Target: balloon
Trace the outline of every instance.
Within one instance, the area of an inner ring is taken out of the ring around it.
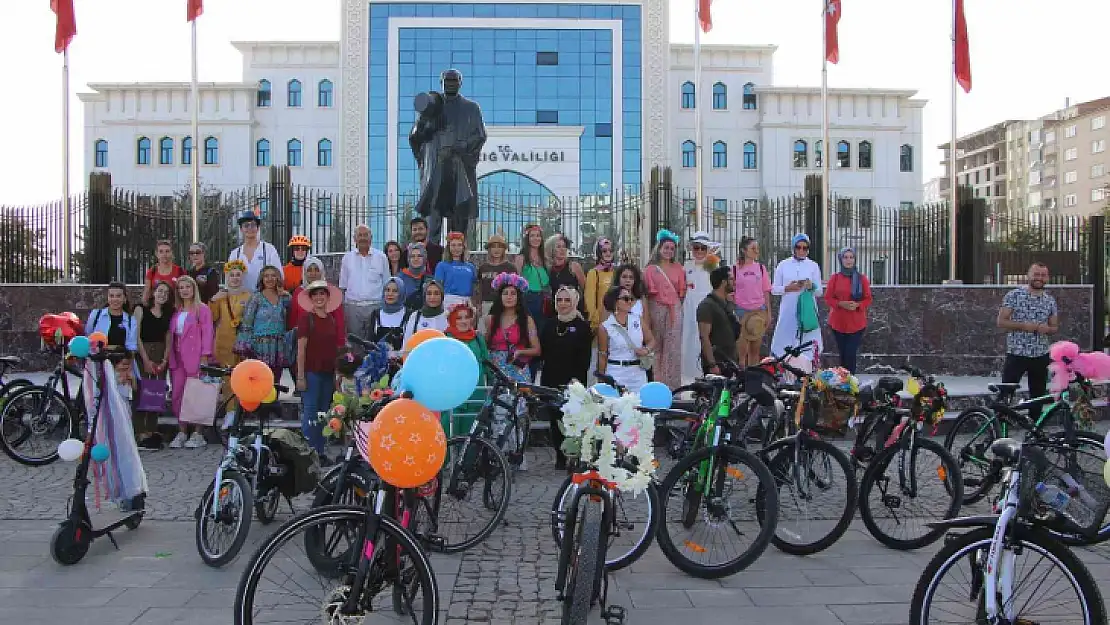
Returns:
[[[250,401],[240,400],[240,407],[244,410],[248,412],[252,412],[256,410],[260,407],[260,402],[256,401]]]
[[[606,383],[596,383],[590,388],[604,397],[619,398],[620,396],[619,392],[612,386]]]
[[[275,402],[277,400],[278,396],[276,388],[271,388],[270,392],[262,399],[261,403],[268,404]]]
[[[916,378],[911,377],[908,380],[905,387],[907,392],[911,395],[916,396],[920,391],[920,385]]]
[[[231,388],[238,398],[245,402],[262,402],[274,387],[274,378],[272,370],[264,362],[254,359],[248,359],[235,366],[230,377]]]
[[[1104,441],[1104,450],[1110,458],[1110,432],[1109,430]]]
[[[401,392],[404,388],[404,384],[402,380],[402,371],[398,371],[393,377],[391,385],[391,389],[397,392]]]
[[[91,459],[96,462],[103,462],[107,461],[110,455],[110,451],[106,444],[101,443],[93,446],[90,453]]]
[[[77,336],[70,340],[68,347],[71,355],[77,358],[86,358],[89,354],[91,345],[88,337],[82,336]]]
[[[639,392],[640,403],[644,408],[663,409],[669,409],[673,403],[673,396],[668,386],[661,382],[650,382],[642,387]]]
[[[371,423],[361,423],[360,427],[366,435],[366,448],[359,447],[362,454],[382,480],[396,488],[412,488],[425,484],[440,473],[446,453],[446,437],[439,419],[435,413],[412,399],[397,399],[385,406]]]
[[[405,344],[402,353],[402,360],[406,359],[416,347],[426,341],[434,338],[445,337],[444,332],[431,328],[426,328],[414,333]]]
[[[108,339],[105,333],[98,331],[88,336],[88,340],[89,340],[91,344],[98,347],[103,346],[108,344]]]
[[[479,376],[479,366],[476,358],[468,346],[455,338],[439,337],[426,340],[418,345],[409,355],[402,368],[404,376],[403,388],[412,392],[414,399],[432,411],[452,410],[467,401],[475,391]]]
[[[84,442],[80,440],[71,438],[61,442],[58,447],[58,454],[61,459],[68,462],[78,460],[81,456],[84,450]]]

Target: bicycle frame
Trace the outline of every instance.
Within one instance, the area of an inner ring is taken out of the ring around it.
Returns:
[[[592,502],[600,501],[602,505],[601,535],[598,542],[599,559],[598,576],[604,579],[607,546],[610,533],[609,529],[613,526],[615,517],[615,507],[613,501],[613,485],[601,478],[595,470],[575,474],[572,479],[572,486],[574,490],[567,513],[563,534],[564,538],[560,551],[556,580],[557,599],[561,601],[565,599],[564,591],[571,557],[572,545],[578,519],[579,504],[583,497],[589,497]],[[606,592],[602,591],[600,595],[601,603],[604,607]],[[601,580],[596,578],[592,586],[596,591]]]
[[[1001,610],[998,599],[999,589],[1002,594],[1002,605],[1011,607],[1005,616],[1008,622],[1013,622],[1014,616],[1011,601],[1013,594],[1013,586],[1016,554],[1011,550],[1003,551],[1005,537],[1017,515],[1020,498],[1021,473],[1016,466],[1011,469],[1010,484],[1004,505],[995,526],[985,568],[984,581],[984,595],[986,614],[990,622],[996,622]]]
[[[259,476],[261,472],[262,450],[271,453],[269,447],[263,444],[262,425],[261,420],[258,433],[251,447],[254,451],[253,467],[244,467],[240,465],[238,459],[241,422],[244,413],[239,409],[236,414],[235,422],[229,430],[229,435],[227,451],[217,468],[215,476],[213,492],[213,503],[208,517],[214,521],[218,516],[220,508],[220,487],[224,471],[238,469],[250,474],[252,491],[257,491]]]

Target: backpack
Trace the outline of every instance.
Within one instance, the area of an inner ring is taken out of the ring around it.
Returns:
[[[813,291],[808,290],[800,292],[797,307],[797,317],[799,333],[804,334],[819,329],[819,321],[816,300]]]
[[[287,472],[278,481],[279,491],[288,498],[313,491],[318,483],[320,470],[318,455],[301,433],[282,428],[277,428],[269,434],[270,445],[277,458],[278,463],[286,467]]]

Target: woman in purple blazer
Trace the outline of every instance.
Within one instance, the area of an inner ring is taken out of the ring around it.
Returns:
[[[169,367],[172,386],[172,404],[174,415],[180,419],[181,409],[187,378],[200,378],[200,365],[208,363],[213,354],[213,324],[210,309],[201,302],[196,282],[188,276],[179,277],[176,287],[176,311],[170,321],[169,344]],[[197,448],[205,446],[206,442],[199,428],[194,429],[191,438],[188,431],[190,426],[179,422],[179,431],[169,448]]]

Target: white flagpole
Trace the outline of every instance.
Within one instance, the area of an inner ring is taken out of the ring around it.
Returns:
[[[701,28],[700,19],[700,4],[695,0],[696,12],[695,20],[694,53],[694,83],[695,101],[694,105],[695,119],[695,142],[696,146],[695,157],[695,171],[696,181],[695,198],[696,204],[695,217],[696,225],[694,232],[706,227],[704,219],[703,170],[702,128],[701,117],[702,99],[701,84],[700,39]]]
[[[949,208],[949,281],[956,281],[956,240],[958,199],[957,176],[957,88],[956,65],[956,0],[952,2],[952,45],[951,86],[951,138],[949,158],[949,173],[951,194],[951,202]]]
[[[73,277],[71,264],[72,250],[72,217],[70,211],[70,137],[69,79],[68,48],[63,51],[63,149],[62,212],[62,267],[61,280],[68,283]]]
[[[198,84],[197,55],[197,32],[196,19],[192,19],[191,23],[192,51],[191,62],[192,80],[191,85],[192,107],[192,144],[191,165],[192,169],[191,180],[191,212],[192,242],[199,242],[199,168],[201,139],[199,135],[199,110],[200,104]]]
[[[822,230],[821,236],[820,263],[829,276],[832,271],[828,252],[829,246],[829,235],[832,230],[829,226],[830,186],[830,160],[835,152],[831,149],[829,134],[828,96],[827,73],[827,32],[826,23],[828,12],[828,0],[821,0],[823,8],[821,29],[823,34],[822,57],[822,73],[821,96],[822,118],[822,177],[821,206],[818,213]]]

